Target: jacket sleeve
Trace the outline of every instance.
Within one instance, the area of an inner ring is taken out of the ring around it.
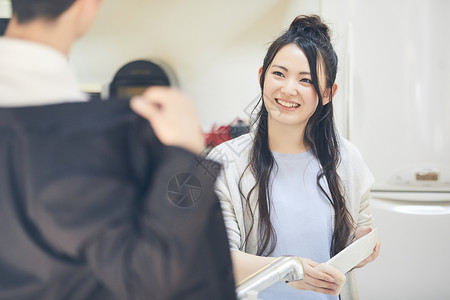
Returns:
[[[359,201],[359,208],[356,220],[356,227],[365,226],[373,227],[373,217],[370,204],[371,194],[370,190],[374,182],[374,178],[371,172],[365,163],[360,151],[356,149],[355,152],[354,158],[356,166],[354,167],[358,170],[354,173],[356,173],[359,181],[359,191],[355,192],[355,196]]]
[[[373,220],[370,205],[370,190],[374,182],[374,178],[372,174],[365,163],[360,151],[352,144],[349,141],[342,138],[341,141],[341,152],[342,160],[338,170],[339,175],[343,181],[345,194],[347,200],[347,204],[355,223],[356,227],[365,226],[372,226]]]
[[[222,164],[223,168],[219,174],[215,183],[215,191],[219,198],[229,242],[230,250],[237,250],[242,249],[241,234],[238,219],[233,201],[233,197],[237,197],[238,201],[240,201],[240,193],[237,184],[238,179],[231,176],[232,171],[230,166],[231,162],[225,152],[224,154],[220,148],[217,147],[212,150],[208,156],[208,158],[213,160]],[[238,212],[242,216],[242,211],[240,210]]]
[[[367,190],[361,197],[359,211],[358,218],[356,221],[356,227],[367,226],[372,227],[373,225],[373,219],[370,204],[370,190]]]

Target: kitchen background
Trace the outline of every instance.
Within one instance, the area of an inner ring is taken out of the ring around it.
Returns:
[[[71,63],[85,85],[98,84],[105,85],[111,81],[114,74],[123,64],[138,58],[157,59],[165,61],[176,73],[181,89],[190,95],[196,102],[203,128],[207,131],[214,123],[227,124],[237,117],[246,118],[245,108],[250,104],[258,94],[257,72],[268,43],[284,29],[298,12],[314,12],[318,10],[318,1],[246,1],[168,0],[132,0],[124,2],[120,0],[107,0],[104,4],[102,11],[96,23],[88,35],[76,45],[71,56]],[[102,53],[102,55],[92,55],[92,53]]]
[[[332,28],[334,44],[340,61],[337,80],[339,90],[334,100],[338,127],[342,134],[358,146],[376,178],[372,207],[382,246],[379,260],[358,271],[361,300],[380,299],[450,299],[450,282],[447,274],[450,267],[450,118],[450,90],[447,86],[450,79],[450,20],[450,0],[420,0],[245,0],[210,1],[206,0],[107,0],[92,30],[76,44],[70,57],[70,62],[77,74],[82,88],[87,91],[105,93],[116,72],[126,63],[139,59],[162,60],[171,67],[177,76],[180,88],[192,97],[198,108],[203,129],[208,132],[214,124],[228,124],[237,118],[247,119],[259,94],[257,73],[269,43],[285,29],[296,15],[315,13],[321,15]],[[9,1],[0,0],[0,18],[8,17]]]

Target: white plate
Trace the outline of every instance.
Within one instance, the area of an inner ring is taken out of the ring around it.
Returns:
[[[366,258],[371,255],[376,244],[377,240],[377,230],[375,227],[371,232],[355,241],[325,263],[334,267],[340,271],[345,274],[357,265]]]

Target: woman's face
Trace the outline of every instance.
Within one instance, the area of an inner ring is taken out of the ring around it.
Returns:
[[[279,50],[266,72],[263,90],[264,91],[263,100],[269,115],[269,123],[275,122],[288,125],[305,127],[309,119],[315,111],[318,104],[318,95],[314,87],[307,58],[301,49],[296,44],[288,44]],[[320,81],[324,82],[324,76],[322,71],[318,73]]]

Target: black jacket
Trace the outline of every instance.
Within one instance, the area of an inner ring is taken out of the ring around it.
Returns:
[[[218,200],[213,191],[214,180],[220,169],[219,165],[178,148],[164,146],[158,141],[147,122],[130,111],[127,101],[110,100],[105,102],[73,103],[35,107],[13,108],[0,108],[0,299],[20,300],[25,299],[73,300],[78,299],[235,299],[234,284],[225,229]]]

